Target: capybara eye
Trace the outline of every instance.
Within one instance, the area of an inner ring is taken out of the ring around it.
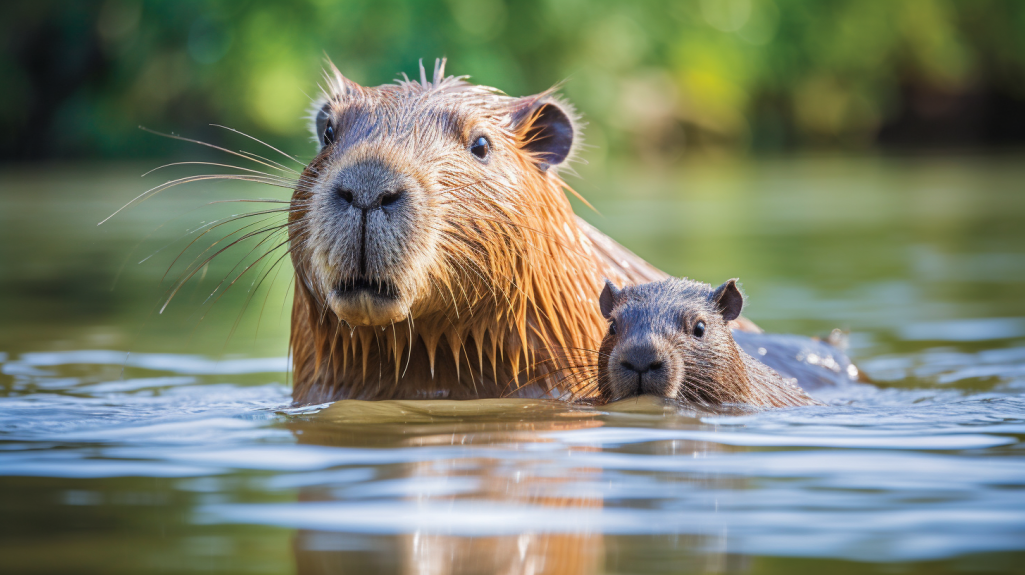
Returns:
[[[705,332],[705,323],[702,321],[698,321],[695,325],[693,330],[694,336],[699,338],[703,336]]]
[[[490,152],[490,143],[485,137],[481,136],[476,139],[470,148],[471,153],[481,160],[486,160]]]
[[[610,321],[609,331],[609,335],[615,335],[616,333],[616,324],[615,320]]]
[[[323,138],[324,144],[325,146],[329,145],[334,142],[335,137],[335,133],[332,126],[328,125],[325,130]]]

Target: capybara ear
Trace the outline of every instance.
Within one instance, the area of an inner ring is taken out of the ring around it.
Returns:
[[[599,298],[600,309],[602,314],[606,319],[610,318],[611,313],[614,308],[616,299],[618,298],[620,292],[610,280],[605,279],[605,284]]]
[[[709,299],[717,308],[725,321],[730,321],[736,319],[740,314],[743,306],[744,298],[736,283],[739,279],[733,278],[725,282],[717,288],[710,294]]]
[[[518,106],[513,112],[512,117],[515,130],[523,140],[522,148],[535,158],[539,168],[543,171],[566,162],[572,154],[574,142],[578,135],[575,123],[575,112],[571,106],[554,98],[549,91],[538,95],[521,98]]]

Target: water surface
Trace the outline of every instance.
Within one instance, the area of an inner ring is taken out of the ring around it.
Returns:
[[[714,283],[740,276],[748,297],[747,314],[769,330],[822,336],[836,326],[850,331],[849,353],[877,385],[820,393],[827,406],[754,413],[698,411],[649,399],[632,400],[600,411],[526,400],[351,402],[292,408],[287,371],[288,269],[254,292],[243,281],[215,303],[208,295],[238,260],[212,265],[158,314],[176,273],[163,278],[187,230],[250,206],[206,203],[229,197],[283,197],[278,191],[242,186],[199,186],[149,201],[98,228],[94,224],[139,192],[164,180],[138,179],[145,167],[53,167],[0,174],[0,549],[5,572],[463,573],[894,572],[1021,571],[1025,557],[1025,231],[1022,159],[817,159],[760,162],[697,162],[672,170],[602,165],[582,169],[584,180],[570,180],[600,210],[585,217],[667,271]]]

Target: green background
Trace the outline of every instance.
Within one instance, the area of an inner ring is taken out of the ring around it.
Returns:
[[[402,71],[414,76],[419,58],[449,57],[449,70],[516,95],[541,91],[559,82],[587,119],[592,161],[620,152],[653,161],[673,161],[686,151],[770,152],[812,149],[864,150],[879,146],[917,149],[1017,146],[1025,142],[1025,3],[1012,0],[691,0],[627,2],[571,0],[288,1],[34,1],[4,2],[0,12],[0,158],[4,160],[163,156],[182,147],[137,130],[137,125],[209,139],[223,138],[207,124],[222,123],[280,143],[296,153],[308,149],[305,115],[327,55],[353,80],[371,85],[390,82]]]

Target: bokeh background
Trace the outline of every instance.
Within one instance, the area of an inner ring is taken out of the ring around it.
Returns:
[[[327,54],[355,81],[374,85],[391,81],[400,72],[415,73],[417,60],[448,56],[449,70],[516,95],[540,91],[560,81],[589,122],[590,161],[599,161],[607,154],[627,154],[646,161],[670,161],[700,149],[742,154],[791,152],[796,150],[967,149],[1019,146],[1025,143],[1025,3],[1012,0],[653,0],[642,2],[595,0],[430,0],[426,1],[364,0],[220,1],[38,0],[3,2],[0,17],[0,161],[54,159],[116,159],[163,156],[181,148],[137,130],[139,126],[215,139],[210,123],[223,123],[301,150],[308,140],[303,116]]]

